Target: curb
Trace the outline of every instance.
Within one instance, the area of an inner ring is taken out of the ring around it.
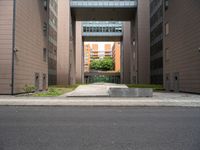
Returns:
[[[124,107],[142,106],[146,106],[165,107],[200,107],[200,100],[152,100],[147,98],[145,99],[127,99],[129,98],[123,99],[116,98],[114,99],[109,99],[109,98],[102,100],[104,99],[93,98],[95,99],[79,99],[75,98],[71,99],[67,99],[55,98],[48,100],[50,99],[33,99],[29,98],[25,99],[15,98],[17,99],[0,99],[0,106],[91,106],[95,107],[96,106],[121,107],[119,106]]]

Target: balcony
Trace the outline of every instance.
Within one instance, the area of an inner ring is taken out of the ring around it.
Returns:
[[[133,8],[137,7],[137,0],[70,0],[70,4],[71,8]]]

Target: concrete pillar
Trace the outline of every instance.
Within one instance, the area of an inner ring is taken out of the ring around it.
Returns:
[[[150,83],[150,16],[149,1],[145,0],[140,0],[138,1],[137,18],[136,17],[137,25],[137,63],[138,75],[137,73],[138,78],[137,79],[139,84],[146,84]]]
[[[131,44],[130,59],[130,64],[131,62],[130,69],[131,73],[130,74],[130,83],[133,84],[137,84],[138,78],[137,71],[138,73],[137,62],[137,24],[136,15],[131,21]]]
[[[83,48],[82,33],[82,25],[81,21],[76,21],[76,83],[83,83],[84,81],[84,57]]]
[[[70,84],[72,85],[76,83],[76,47],[75,49],[76,41],[75,43],[76,39],[76,22],[74,18],[72,16],[71,21],[71,26],[70,41],[70,53],[69,57],[70,55],[69,59],[70,65],[69,69],[70,79]]]
[[[131,48],[131,34],[130,29],[131,31],[131,26],[130,22],[124,22],[123,29],[123,34],[122,49],[122,73],[123,71],[122,79],[123,77],[122,82],[127,84],[130,83],[130,68],[131,64],[130,60]]]
[[[69,78],[71,77],[69,75],[70,69],[69,57],[70,53],[70,43],[71,45],[70,38],[70,31],[71,17],[69,1],[61,0],[59,0],[58,3],[58,22],[57,41],[57,84],[60,85],[68,85],[70,82]]]

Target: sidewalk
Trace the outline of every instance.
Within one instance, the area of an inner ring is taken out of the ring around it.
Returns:
[[[69,97],[25,97],[5,96],[0,96],[0,106],[170,106],[191,107],[200,107],[200,95],[191,94],[179,93],[161,93],[155,92],[153,97],[151,98],[123,98],[101,97],[75,97],[77,98]]]

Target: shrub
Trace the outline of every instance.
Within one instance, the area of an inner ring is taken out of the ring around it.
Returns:
[[[25,93],[30,93],[35,91],[36,89],[37,88],[33,85],[27,85],[27,83],[23,89]]]
[[[90,66],[90,68],[94,70],[109,71],[114,69],[114,63],[112,57],[105,57],[102,59],[96,60],[92,60]]]

